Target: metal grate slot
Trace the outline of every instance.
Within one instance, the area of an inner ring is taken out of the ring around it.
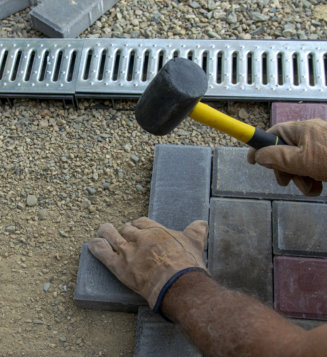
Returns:
[[[206,52],[205,51],[202,55],[202,68],[205,73],[207,73],[208,63],[208,53]]]
[[[237,52],[233,52],[232,55],[232,72],[231,76],[232,80],[232,84],[237,84],[238,82],[238,54]]]
[[[223,54],[220,50],[217,55],[217,63],[216,78],[216,82],[217,84],[221,84],[223,80]]]
[[[148,75],[149,59],[149,51],[147,50],[144,54],[143,60],[142,75],[142,80],[143,82],[147,80]]]
[[[112,80],[117,82],[119,73],[120,65],[121,52],[122,51],[118,50],[115,55],[114,67],[113,71]]]
[[[77,52],[78,51],[74,50],[71,55],[69,66],[67,80],[68,82],[72,82],[75,68],[76,60],[77,56]]]
[[[158,65],[158,69],[157,72],[159,72],[163,66],[164,53],[165,52],[161,50],[159,53]]]
[[[188,51],[187,56],[188,59],[192,61],[193,61],[194,55],[193,51]]]
[[[41,66],[41,70],[39,78],[39,81],[44,81],[48,64],[49,58],[49,51],[45,51],[43,57]]]
[[[283,85],[284,83],[284,72],[283,57],[284,57],[282,53],[278,53],[277,56],[277,69],[278,75],[277,73],[278,83],[279,85]]]
[[[296,87],[297,86],[300,84],[299,77],[299,57],[297,53],[295,53],[292,55],[292,59],[293,77],[293,83]]]
[[[83,79],[86,80],[89,78],[90,72],[91,62],[92,64],[93,51],[94,50],[90,49],[87,54],[86,64],[84,72]]]
[[[8,50],[4,51],[1,59],[0,74],[0,80],[2,79],[4,72],[8,56],[8,51],[6,51]]]
[[[325,86],[327,86],[327,56],[326,52],[323,56],[323,60],[324,64],[323,65],[324,73],[324,77],[325,81],[324,82]]]
[[[179,57],[179,50],[178,52],[177,50],[173,52],[173,58],[175,58]]]
[[[103,80],[104,74],[105,66],[107,55],[107,51],[108,50],[104,49],[101,54],[101,58],[100,65],[97,78],[99,81]]]
[[[253,82],[253,56],[252,52],[249,52],[247,55],[247,84],[252,84]]]
[[[13,70],[10,79],[11,81],[15,81],[17,76],[17,73],[19,69],[20,61],[21,63],[22,52],[20,49],[16,54],[16,56],[14,62]]]
[[[133,77],[134,70],[135,58],[135,51],[132,51],[129,56],[128,67],[127,77],[127,81],[132,81]]]
[[[268,76],[269,78],[268,69],[268,55],[265,51],[262,55],[262,83],[263,85],[267,85],[268,83]]]
[[[313,61],[314,56],[311,52],[308,56],[308,64],[309,80],[309,84],[310,86],[314,86],[315,84],[315,76],[314,59]]]
[[[63,51],[59,51],[58,55],[57,56],[55,67],[54,75],[53,77],[53,81],[58,81],[63,57]]]
[[[27,63],[27,68],[25,74],[24,81],[29,81],[31,77],[32,69],[33,71],[33,66],[35,59],[36,52],[34,50],[30,52]]]

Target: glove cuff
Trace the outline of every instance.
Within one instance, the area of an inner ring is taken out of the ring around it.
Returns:
[[[153,308],[153,312],[158,313],[165,319],[171,322],[170,320],[169,320],[161,313],[160,308],[165,295],[168,290],[180,277],[189,272],[194,271],[201,271],[207,274],[207,270],[203,268],[199,267],[190,267],[179,271],[172,276],[165,284],[160,291],[155,304]]]

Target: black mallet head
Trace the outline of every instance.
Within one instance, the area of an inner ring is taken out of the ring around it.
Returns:
[[[137,121],[144,130],[156,135],[164,135],[172,131],[184,118],[188,116],[207,90],[208,83],[206,75],[202,68],[190,60],[181,58],[174,58],[166,63],[150,83],[137,103],[135,113]]]

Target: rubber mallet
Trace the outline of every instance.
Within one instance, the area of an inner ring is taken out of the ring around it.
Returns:
[[[284,141],[280,138],[274,135],[235,119],[199,101],[207,91],[208,83],[206,75],[202,68],[190,60],[181,58],[174,58],[166,63],[150,83],[137,103],[135,113],[137,121],[144,130],[156,135],[164,135],[172,131],[182,120],[188,116],[201,123],[217,129],[257,149],[271,145],[285,145]]]

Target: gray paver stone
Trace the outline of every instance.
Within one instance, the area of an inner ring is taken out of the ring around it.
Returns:
[[[146,307],[139,307],[136,336],[136,340],[134,352],[134,357],[200,357],[201,355],[197,350],[184,336],[176,324],[165,321],[163,318],[156,314],[152,313],[150,309]]]
[[[247,158],[248,148],[222,147],[217,147],[214,154],[213,165],[212,195],[218,197],[231,197],[269,199],[279,199],[304,201],[323,202],[327,202],[327,190],[325,186],[321,196],[315,197],[305,197],[292,181],[288,186],[284,187],[278,185],[274,175],[273,170],[265,168],[258,164],[252,165],[247,162]]]
[[[32,10],[30,14],[32,19],[33,26],[38,30],[50,37],[73,38],[77,36],[96,21],[99,17],[117,3],[118,0],[80,0],[76,1],[58,0],[43,0],[37,7]]]
[[[271,215],[271,205],[270,201],[239,199],[212,198],[210,205],[210,225],[208,259],[209,270],[215,280],[228,288],[240,290],[248,294],[257,296],[262,301],[271,305],[272,303],[272,286],[273,282],[272,273]]]
[[[36,4],[37,0],[0,0],[0,19],[6,18],[8,16],[19,11]]]
[[[155,220],[169,228],[182,231],[194,220],[199,219],[208,220],[209,210],[210,185],[211,175],[211,150],[209,147],[193,146],[171,145],[156,145],[155,150],[153,170],[152,174],[151,189],[149,209],[149,217]]]
[[[326,237],[327,225],[327,204],[301,202],[277,201],[273,201],[273,238],[274,254],[283,255],[289,255],[315,257],[327,256],[327,241]]]
[[[124,285],[99,261],[92,255],[88,248],[88,243],[83,243],[78,272],[77,281],[74,294],[74,300],[78,306],[84,308],[97,309],[126,312],[137,312],[139,305],[147,305],[146,301],[139,295],[135,293]]]

